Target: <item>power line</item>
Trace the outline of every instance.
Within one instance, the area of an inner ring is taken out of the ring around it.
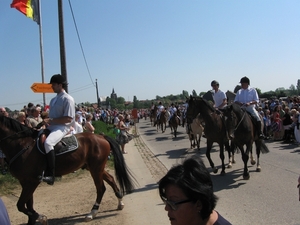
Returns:
[[[87,62],[84,51],[82,45],[80,37],[77,26],[75,19],[75,18],[71,4],[70,0],[69,1],[68,0],[72,16],[76,31],[79,42],[83,56],[86,66],[89,76],[93,85],[95,86],[95,85],[91,76],[89,68]]]

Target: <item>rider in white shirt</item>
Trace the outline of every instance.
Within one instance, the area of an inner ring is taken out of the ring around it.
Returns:
[[[253,88],[248,85],[250,85],[250,81],[248,77],[242,77],[240,81],[242,87],[237,93],[234,102],[238,104],[242,107],[247,111],[256,119],[257,123],[256,122],[258,134],[260,139],[264,139],[264,136],[261,129],[261,119],[259,115],[259,114],[255,108],[256,105],[259,101],[258,93],[257,93],[256,89]]]
[[[223,109],[226,105],[227,107],[227,97],[225,93],[219,89],[219,82],[215,80],[214,79],[211,83],[211,87],[213,88],[213,93],[214,107],[218,109]]]
[[[168,121],[170,121],[170,120],[175,113],[176,115],[177,109],[174,105],[174,103],[172,103],[169,109],[170,115]]]
[[[157,119],[161,118],[160,117],[161,112],[164,111],[165,108],[164,107],[160,101],[159,104],[157,108]]]

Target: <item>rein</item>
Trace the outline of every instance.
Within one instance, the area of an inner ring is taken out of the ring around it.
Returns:
[[[234,131],[236,131],[239,126],[244,118],[246,113],[246,111],[244,111],[243,115],[239,122],[235,128]]]
[[[20,131],[16,133],[9,135],[1,139],[0,142],[2,142],[2,141],[14,136],[24,132],[26,132],[26,130],[22,130],[24,131]]]
[[[33,144],[29,145],[28,146],[24,148],[13,157],[9,162],[9,168],[11,164],[21,155],[26,152],[29,148],[29,147],[33,146],[31,145]],[[36,142],[35,141],[34,139],[32,143]]]

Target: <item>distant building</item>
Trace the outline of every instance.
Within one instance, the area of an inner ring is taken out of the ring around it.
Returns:
[[[113,99],[117,100],[117,95],[114,90],[114,89],[113,87],[112,92],[110,96],[111,99]]]

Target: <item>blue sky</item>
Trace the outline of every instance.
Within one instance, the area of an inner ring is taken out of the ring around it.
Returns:
[[[153,99],[157,96],[164,96],[172,94],[181,94],[183,89],[191,93],[193,89],[198,93],[211,89],[210,83],[213,79],[220,81],[220,89],[233,91],[242,76],[249,76],[252,86],[258,88],[265,92],[281,87],[288,88],[300,78],[300,0],[205,0],[190,0],[186,1],[172,0],[71,0],[73,10],[90,73],[88,73],[80,47],[68,2],[63,0],[67,71],[69,86],[69,92],[77,102],[96,102],[95,79],[98,79],[99,96],[109,96],[114,88],[117,95],[131,101],[135,95],[138,100]],[[42,94],[33,93],[29,86],[36,82],[42,82],[38,25],[15,9],[10,8],[11,0],[0,0],[0,58],[1,94],[0,105],[13,109],[20,109],[29,102],[42,104],[43,98]],[[44,0],[42,4],[42,20],[45,72],[45,82],[48,82],[53,74],[60,73],[60,65],[57,11],[57,1]],[[46,94],[47,104],[55,94]]]

